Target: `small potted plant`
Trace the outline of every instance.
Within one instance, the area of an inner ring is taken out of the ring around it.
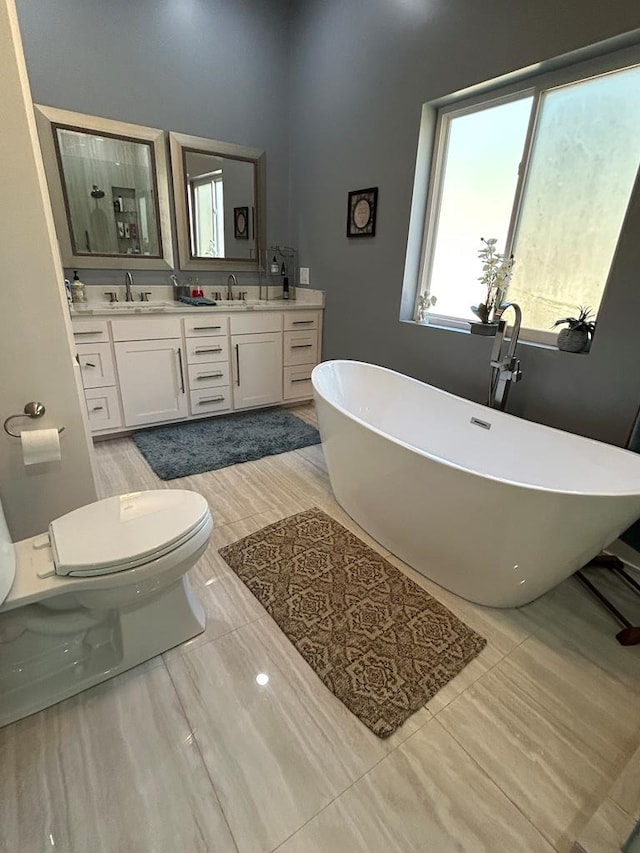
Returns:
[[[515,262],[513,255],[508,258],[496,250],[497,238],[481,238],[483,245],[477,254],[482,263],[483,272],[479,279],[486,291],[485,300],[476,306],[471,306],[471,310],[479,319],[481,323],[471,323],[471,333],[490,335],[495,334],[500,312],[512,274],[513,267]]]
[[[559,350],[577,353],[588,352],[597,322],[593,318],[593,313],[590,307],[578,306],[578,316],[559,319],[554,323],[553,328],[567,323],[567,328],[562,329],[558,334],[557,343]]]

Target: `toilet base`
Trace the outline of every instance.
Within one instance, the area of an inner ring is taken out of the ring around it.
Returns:
[[[58,630],[53,621],[37,613],[33,616],[34,630],[29,629],[29,617],[23,618],[19,609],[13,611],[13,624],[4,625],[5,634],[0,664],[0,726],[4,726],[50,706],[111,678],[204,632],[206,621],[203,607],[196,597],[186,576],[181,576],[175,583],[143,601],[138,607],[100,612],[90,611],[89,623],[74,631]],[[53,630],[49,633],[41,627],[48,621]]]

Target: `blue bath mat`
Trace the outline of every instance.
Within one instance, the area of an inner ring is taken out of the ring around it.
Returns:
[[[320,443],[321,439],[317,430],[287,410],[279,409],[268,409],[257,411],[218,417],[209,420],[158,427],[134,433],[133,440],[151,467],[161,479],[168,480],[218,469],[242,462],[250,461]]]

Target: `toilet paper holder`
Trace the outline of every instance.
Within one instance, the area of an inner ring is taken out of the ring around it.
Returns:
[[[26,404],[24,407],[23,413],[11,415],[4,422],[4,429],[7,434],[15,438],[21,438],[19,433],[12,432],[8,425],[14,419],[27,417],[32,418],[39,418],[43,416],[46,410],[44,405],[40,402],[33,401]],[[63,432],[65,428],[64,426],[58,429],[59,434]]]

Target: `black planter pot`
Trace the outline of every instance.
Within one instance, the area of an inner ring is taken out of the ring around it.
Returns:
[[[557,344],[559,349],[566,352],[581,353],[588,351],[589,347],[589,336],[587,331],[572,329],[562,329],[558,335]]]
[[[469,322],[471,334],[486,336],[495,336],[498,329],[498,323]]]

